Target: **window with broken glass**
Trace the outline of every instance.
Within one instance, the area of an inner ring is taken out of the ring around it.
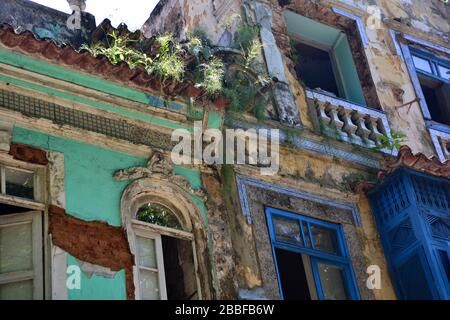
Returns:
[[[267,208],[266,212],[273,252],[277,273],[281,297],[290,300],[339,300],[360,299],[357,289],[349,255],[346,247],[342,229],[339,225],[271,208]]]
[[[7,166],[0,166],[1,194],[33,200],[35,199],[34,190],[34,182],[35,176],[33,171],[26,170]]]

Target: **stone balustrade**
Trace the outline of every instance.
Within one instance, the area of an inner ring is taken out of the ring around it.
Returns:
[[[313,90],[307,89],[306,91],[308,102],[312,112],[313,119],[317,127],[326,135],[351,143],[370,148],[376,147],[380,145],[381,137],[384,136],[391,137],[390,127],[385,113],[381,111],[369,108],[335,97]],[[390,153],[392,151],[383,150]]]

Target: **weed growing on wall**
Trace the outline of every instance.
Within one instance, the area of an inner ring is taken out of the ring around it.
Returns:
[[[374,146],[374,150],[378,151],[387,150],[393,153],[395,149],[396,150],[397,150],[403,145],[406,140],[406,135],[400,132],[397,132],[392,130],[391,133],[391,137],[384,135],[380,137],[379,143],[375,148]]]
[[[272,82],[267,75],[264,64],[258,61],[262,47],[259,37],[259,27],[245,23],[242,23],[237,29],[233,42],[229,48],[212,46],[204,31],[196,30],[188,34],[187,40],[181,43],[173,38],[171,34],[166,33],[158,36],[153,40],[157,49],[156,53],[148,54],[134,47],[135,40],[120,37],[114,32],[107,36],[108,44],[97,43],[92,45],[83,45],[82,49],[86,50],[94,56],[105,56],[113,65],[124,61],[131,68],[142,67],[147,73],[159,76],[163,85],[168,80],[182,81],[187,79],[193,81],[196,88],[200,89],[202,93],[193,99],[192,104],[206,96],[212,100],[216,99],[221,96],[226,98],[230,111],[251,112],[259,119],[265,118],[265,108],[271,96],[267,94],[270,90]]]

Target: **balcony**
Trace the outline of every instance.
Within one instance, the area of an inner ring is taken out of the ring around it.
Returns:
[[[369,148],[381,147],[381,137],[386,136],[391,138],[391,133],[387,118],[384,112],[359,105],[343,99],[335,97],[319,91],[307,89],[306,93],[310,110],[315,127],[327,136],[353,144]],[[396,154],[396,151],[392,152],[385,149],[381,149],[382,152]]]

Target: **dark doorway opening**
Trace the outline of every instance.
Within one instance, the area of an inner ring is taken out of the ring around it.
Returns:
[[[195,269],[192,242],[168,236],[162,236],[162,241],[164,265],[165,276],[166,280],[167,296],[168,300],[197,300],[198,298],[197,279]]]

